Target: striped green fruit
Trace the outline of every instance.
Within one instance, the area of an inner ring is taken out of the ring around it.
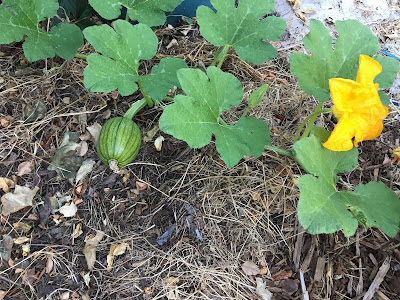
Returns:
[[[109,160],[116,160],[120,168],[132,162],[137,155],[139,151],[141,143],[141,133],[137,124],[129,118],[121,117],[117,117],[109,120],[102,126],[97,145],[97,153],[102,162],[109,166]]]

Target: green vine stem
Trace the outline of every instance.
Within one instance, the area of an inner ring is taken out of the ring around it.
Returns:
[[[228,53],[230,46],[231,45],[225,45],[223,49],[223,54],[221,59],[220,59],[218,64],[217,67],[218,68],[220,69]]]
[[[126,112],[123,117],[125,117],[131,119],[142,109],[146,106],[147,102],[145,98],[141,98],[143,99],[139,100],[132,105]]]
[[[252,107],[248,106],[241,116],[240,119],[244,118],[245,117],[246,117],[249,112],[251,108]]]
[[[315,121],[318,115],[322,113],[328,113],[332,112],[332,109],[331,108],[327,109],[321,109],[323,102],[320,102],[317,107],[315,111],[306,118],[303,121],[300,125],[297,131],[295,136],[294,141],[295,142],[299,139],[301,132],[301,131],[307,122],[309,121],[309,122],[302,136],[302,138],[306,137],[308,136]]]
[[[151,109],[154,105],[154,102],[150,96],[144,92],[142,88],[141,82],[142,81],[138,80],[138,85],[140,90],[147,102],[147,104]]]
[[[76,58],[78,58],[86,60],[88,55],[86,55],[77,53],[73,56]]]
[[[173,102],[174,100],[174,98],[170,97],[166,97],[162,100],[168,102]]]
[[[294,153],[291,151],[279,148],[274,146],[268,145],[267,145],[263,148],[266,150],[270,150],[275,152],[281,155],[287,156],[292,158],[295,159]]]
[[[211,66],[215,66],[217,63],[218,61],[218,68],[222,68],[221,67],[226,57],[230,47],[230,45],[226,45],[224,46],[219,48],[216,53],[213,61],[211,65]]]

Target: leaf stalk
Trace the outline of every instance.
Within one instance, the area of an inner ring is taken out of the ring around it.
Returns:
[[[142,81],[138,80],[138,85],[140,90],[144,97],[147,102],[147,104],[151,109],[154,105],[154,102],[151,97],[147,94],[146,94],[142,88],[141,82]]]
[[[279,148],[274,146],[268,145],[267,145],[263,148],[266,150],[270,150],[275,152],[281,155],[287,156],[292,158],[295,159],[294,153],[291,151]]]

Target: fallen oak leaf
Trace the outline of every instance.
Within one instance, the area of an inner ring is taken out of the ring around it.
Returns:
[[[36,193],[40,188],[36,186],[33,190],[27,187],[16,185],[15,188],[14,193],[8,193],[4,195],[1,199],[2,203],[2,215],[7,216],[10,214],[18,211],[28,206],[32,206],[32,201]]]
[[[101,231],[97,231],[96,235],[95,236],[91,234],[87,235],[85,239],[85,246],[83,250],[88,267],[88,268],[91,272],[94,268],[94,266],[96,259],[96,249],[99,243],[103,237],[104,237],[105,233]]]

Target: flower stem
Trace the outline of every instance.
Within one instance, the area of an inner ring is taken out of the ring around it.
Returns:
[[[287,150],[279,148],[274,146],[268,145],[267,145],[263,148],[266,150],[270,150],[275,152],[281,155],[287,156],[293,158],[294,158],[294,155],[292,151]]]
[[[131,119],[133,118],[133,116],[146,106],[147,102],[146,99],[142,98],[143,99],[139,100],[133,104],[132,105],[126,112],[123,117],[125,117]]]
[[[301,132],[301,131],[307,122],[309,121],[309,122],[302,136],[302,138],[306,137],[308,136],[315,121],[318,115],[322,113],[329,113],[333,110],[331,108],[329,109],[321,109],[323,102],[319,102],[318,107],[317,105],[316,110],[305,119],[303,121],[300,125],[297,131],[295,136],[294,141],[295,142],[299,139]]]
[[[142,88],[141,82],[142,81],[138,80],[138,85],[140,90],[144,97],[147,102],[147,104],[151,109],[154,105],[154,102],[150,96],[144,92]]]
[[[76,53],[74,56],[74,57],[82,59],[85,59],[86,60],[88,55],[87,55]]]

